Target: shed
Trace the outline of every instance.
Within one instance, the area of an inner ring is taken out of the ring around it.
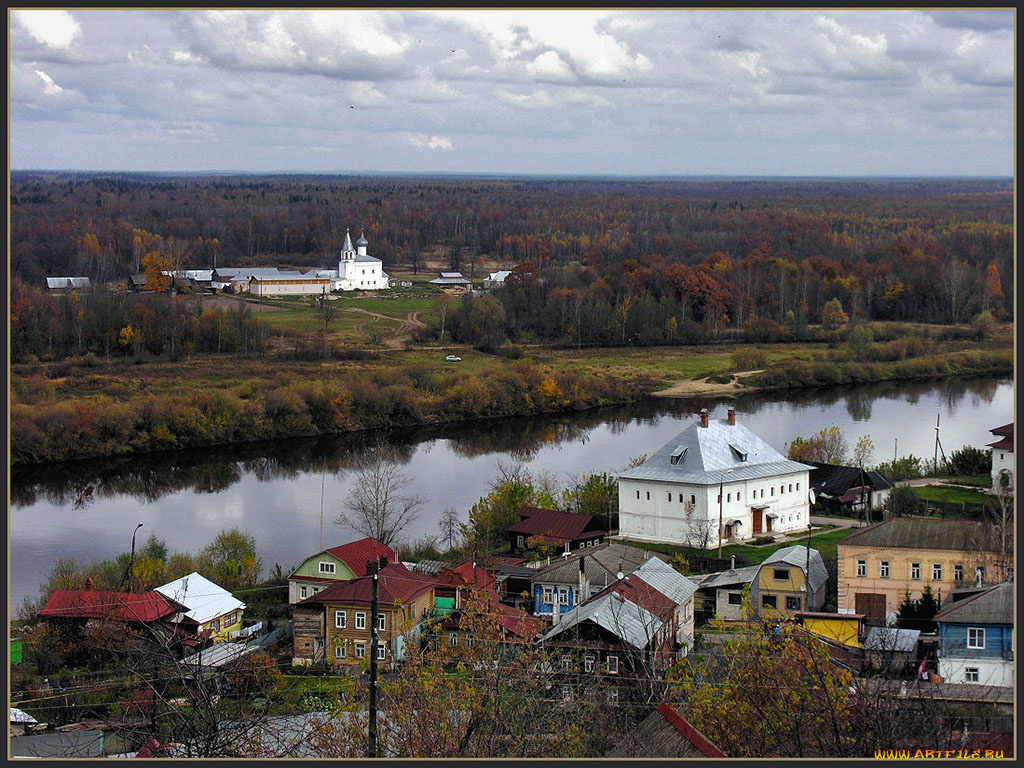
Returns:
[[[875,669],[895,673],[900,673],[915,662],[917,646],[920,636],[920,630],[877,626],[871,628],[863,644],[866,664]]]

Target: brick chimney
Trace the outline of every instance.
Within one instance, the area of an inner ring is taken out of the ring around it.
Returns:
[[[700,414],[700,418],[701,428],[708,428],[708,411],[705,407],[705,409],[701,409]]]
[[[734,426],[736,422],[735,419],[735,409],[730,407],[727,412],[727,421],[730,426]]]

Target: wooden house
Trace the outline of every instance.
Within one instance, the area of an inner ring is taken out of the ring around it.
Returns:
[[[593,516],[540,508],[526,505],[519,509],[519,521],[507,528],[511,552],[526,550],[532,541],[542,542],[560,552],[569,552],[596,546],[603,542],[607,534],[596,521]]]
[[[306,558],[288,577],[289,593],[289,604],[295,604],[339,581],[346,581],[366,575],[367,562],[374,562],[383,557],[389,563],[394,563],[397,559],[393,550],[375,539],[367,537],[343,545],[327,549]]]
[[[242,618],[245,604],[236,598],[228,591],[197,573],[197,571],[156,588],[154,591],[184,606],[186,617],[197,625],[200,635],[215,642],[222,642],[228,640],[233,632],[242,629]]]
[[[1014,583],[1006,582],[994,586],[982,592],[958,601],[945,604],[935,616],[939,629],[940,646],[938,672],[947,682],[1006,687],[1014,685]]]

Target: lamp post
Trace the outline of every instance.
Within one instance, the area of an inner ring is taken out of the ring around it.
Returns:
[[[718,559],[721,560],[722,556],[723,521],[724,482],[725,477],[732,473],[732,469],[725,472],[720,481],[719,506],[720,506],[719,525],[719,536]]]
[[[129,592],[133,592],[134,564],[134,559],[136,536],[137,532],[144,524],[140,522],[133,531],[129,569]]]

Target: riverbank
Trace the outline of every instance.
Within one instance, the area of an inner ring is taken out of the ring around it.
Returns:
[[[447,362],[440,352],[422,349],[353,354],[351,360],[311,361],[205,355],[178,362],[133,359],[23,364],[11,366],[11,464],[15,466],[297,437],[311,437],[372,429],[453,423],[501,417],[573,412],[635,401],[651,395],[674,397],[722,397],[769,389],[921,378],[1005,374],[1013,372],[1012,351],[979,342],[976,347],[888,362],[835,361],[836,352],[821,343],[577,350],[530,349],[530,356],[516,360],[460,348],[461,362]],[[753,349],[768,363],[764,370],[737,370],[737,362]]]

